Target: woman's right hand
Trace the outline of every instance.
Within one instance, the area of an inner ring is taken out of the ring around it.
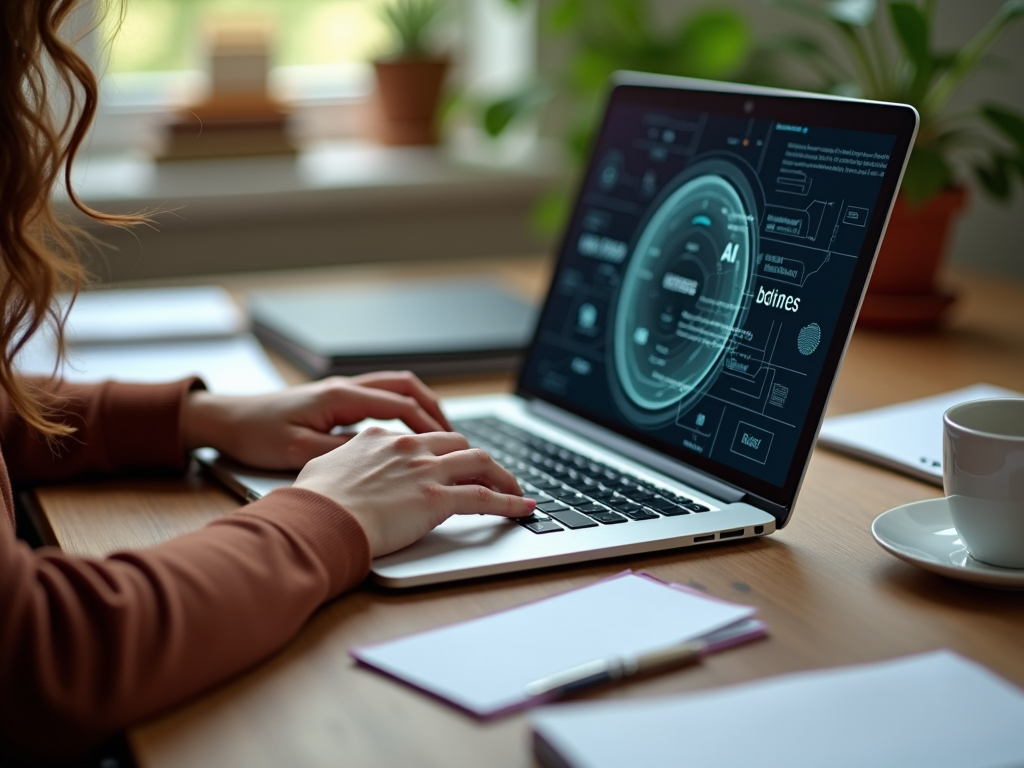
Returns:
[[[490,514],[515,518],[532,514],[536,503],[524,498],[516,479],[481,449],[470,448],[465,436],[450,432],[432,432],[421,434],[395,434],[378,427],[369,427],[341,447],[308,462],[293,485],[319,493],[339,503],[355,518],[367,535],[373,557],[393,552],[414,542],[454,514]]]

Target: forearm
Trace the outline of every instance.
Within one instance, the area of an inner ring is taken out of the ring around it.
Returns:
[[[187,455],[181,433],[181,416],[185,399],[193,388],[202,385],[195,378],[164,385],[138,385],[110,382],[94,385],[76,385],[57,382],[49,385],[53,395],[53,407],[59,410],[62,419],[76,430],[70,437],[49,441],[26,425],[9,407],[5,400],[0,401],[0,428],[2,432],[4,452],[11,480],[17,484],[62,480],[89,475],[118,473],[144,469],[163,469],[182,471],[187,465]]]
[[[287,642],[321,603],[362,580],[370,567],[366,538],[355,521],[334,503],[308,491],[289,489],[270,494],[267,498],[196,533],[145,551],[117,554],[102,562],[71,558],[58,553],[39,555],[14,544],[9,532],[1,531],[0,588],[0,680],[0,708],[5,714],[0,723],[5,743],[14,740],[37,752],[40,745],[65,751],[78,749],[112,731],[164,709],[252,665]],[[61,744],[53,744],[53,734],[63,734]]]

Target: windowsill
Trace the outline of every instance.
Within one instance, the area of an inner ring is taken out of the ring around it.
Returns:
[[[155,229],[140,226],[127,233],[107,228],[93,229],[108,246],[99,264],[92,265],[102,278],[111,282],[238,271],[321,266],[344,263],[536,253],[546,246],[529,228],[529,215],[539,195],[561,177],[564,166],[556,147],[542,144],[513,163],[467,162],[447,148],[386,147],[365,142],[341,141],[313,144],[295,156],[160,162],[132,155],[86,157],[77,165],[74,177],[77,192],[84,202],[106,212],[155,211]]]
[[[362,141],[317,142],[293,156],[271,156],[163,162],[130,154],[83,157],[76,165],[73,181],[80,198],[91,204],[118,211],[173,207],[194,203],[196,215],[207,216],[240,209],[252,212],[265,206],[284,214],[297,205],[307,211],[311,203],[343,204],[357,207],[406,201],[437,200],[440,195],[445,201],[537,191],[559,178],[558,169],[564,167],[556,150],[544,144],[512,165],[463,161],[442,147],[387,147]]]

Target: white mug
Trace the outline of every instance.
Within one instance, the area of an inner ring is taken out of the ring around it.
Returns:
[[[1024,398],[998,398],[961,403],[946,411],[943,418],[944,431],[943,482],[954,527],[972,557],[987,564],[1008,568],[1024,569]]]

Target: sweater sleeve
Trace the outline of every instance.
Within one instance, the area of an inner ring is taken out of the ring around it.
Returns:
[[[369,546],[361,527],[337,504],[308,490],[284,488],[194,533],[150,549],[115,554],[103,560],[69,557],[54,549],[31,550],[15,539],[10,526],[0,523],[0,713],[0,741],[28,752],[58,754],[81,750],[106,735],[182,701],[254,664],[286,643],[321,603],[363,580],[369,568]]]
[[[189,380],[169,385],[149,386],[109,383],[93,386],[49,385],[77,433],[51,445],[28,428],[0,394],[0,600],[0,747],[36,754],[66,754],[82,750],[108,734],[180,702],[249,667],[285,644],[320,604],[361,581],[369,570],[370,547],[359,524],[341,506],[318,494],[298,488],[281,489],[199,531],[142,551],[116,553],[102,560],[71,557],[55,549],[31,550],[15,538],[11,479],[25,483],[151,468],[185,469],[186,456],[180,437],[180,412],[186,394],[198,382]]]
[[[124,473],[144,469],[185,470],[188,458],[181,439],[181,409],[188,392],[203,385],[198,379],[190,378],[175,383],[155,385],[112,382],[90,385],[40,380],[32,382],[52,395],[51,408],[60,411],[62,419],[76,430],[71,436],[49,441],[24,422],[12,409],[7,398],[0,393],[0,436],[11,482],[16,485],[59,480],[85,476]]]

